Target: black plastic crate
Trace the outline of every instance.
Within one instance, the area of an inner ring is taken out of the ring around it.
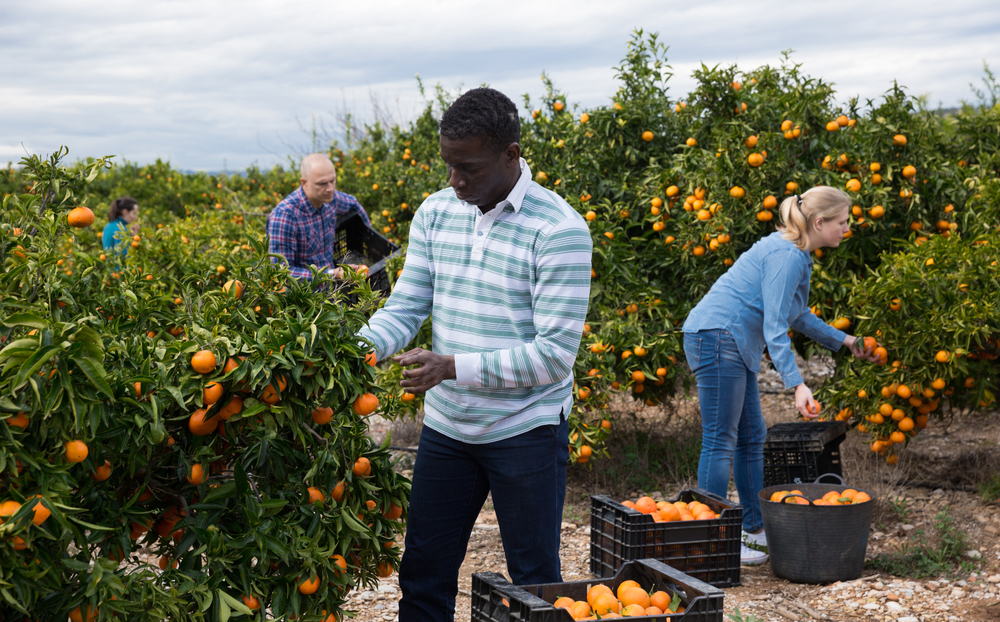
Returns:
[[[391,287],[389,276],[386,270],[386,260],[400,252],[400,247],[387,239],[364,222],[360,215],[355,214],[344,220],[337,222],[333,254],[334,262],[341,263],[345,258],[349,259],[344,263],[365,263],[369,266],[368,279],[372,289],[380,291],[386,295],[390,293]]]
[[[843,476],[839,446],[846,437],[847,423],[842,421],[817,421],[815,422],[790,422],[777,424],[769,428],[764,447],[764,487],[787,484],[813,483],[820,475],[831,473]]]
[[[634,580],[647,590],[653,588],[681,595],[682,613],[636,617],[630,619],[681,622],[719,622],[723,620],[724,595],[721,590],[683,573],[654,559],[644,559],[625,563],[612,578],[515,587],[501,575],[492,572],[474,573],[472,577],[471,618],[473,622],[573,622],[568,610],[552,606],[556,599],[564,596],[577,600],[586,600],[586,594],[591,587],[601,584],[607,585],[614,592],[619,584],[627,580]]]
[[[598,577],[612,577],[622,564],[629,561],[648,558],[659,560],[692,577],[717,587],[732,587],[740,584],[740,554],[743,508],[702,489],[682,490],[675,501],[689,502],[696,500],[708,505],[721,518],[709,520],[655,522],[652,516],[627,507],[604,495],[591,496],[591,524],[590,571]]]

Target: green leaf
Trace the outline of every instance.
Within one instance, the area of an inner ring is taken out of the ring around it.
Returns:
[[[224,594],[220,589],[216,592],[218,596],[217,601],[219,609],[219,616],[220,622],[228,622],[231,614],[230,606],[223,596]]]
[[[97,361],[93,359],[85,357],[75,357],[71,359],[84,373],[96,388],[113,400],[115,397],[111,388],[106,379],[106,373],[102,365]]]
[[[17,389],[24,385],[27,381],[28,377],[36,373],[50,358],[63,349],[61,345],[57,346],[44,346],[40,348],[22,364],[21,368],[15,379],[13,388]]]
[[[240,600],[232,596],[225,592],[220,590],[219,593],[220,598],[226,601],[231,608],[245,615],[253,615],[253,612]]]
[[[36,315],[27,313],[23,313],[21,314],[14,314],[2,322],[5,326],[27,326],[41,330],[47,327],[47,325],[42,318]]]

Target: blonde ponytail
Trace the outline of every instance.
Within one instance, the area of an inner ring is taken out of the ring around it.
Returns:
[[[851,201],[849,196],[841,190],[826,186],[817,186],[800,195],[796,194],[784,199],[779,208],[783,229],[782,237],[796,245],[800,249],[805,250],[809,244],[808,236],[811,232],[816,218],[827,220],[835,218],[842,213],[845,207],[850,207]]]

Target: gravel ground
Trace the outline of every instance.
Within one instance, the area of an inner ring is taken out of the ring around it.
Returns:
[[[869,571],[859,580],[823,586],[796,584],[774,577],[769,564],[741,570],[741,587],[725,589],[725,612],[730,615],[737,606],[744,615],[753,614],[760,620],[790,621],[815,619],[914,622],[959,621],[1000,621],[1000,505],[986,504],[959,485],[941,488],[906,485],[907,478],[955,482],[955,454],[966,460],[976,448],[995,454],[1000,436],[1000,425],[995,414],[984,421],[955,419],[947,425],[933,426],[903,455],[895,481],[866,481],[866,487],[878,487],[883,495],[892,499],[903,512],[883,512],[874,520],[867,553],[869,558],[917,542],[921,532],[930,531],[937,514],[946,505],[952,508],[955,524],[970,536],[969,558],[978,560],[977,573],[960,577],[908,580]],[[506,563],[495,515],[489,501],[478,518],[460,574],[455,620],[471,620],[470,601],[471,575],[479,571],[506,572]],[[565,582],[594,579],[589,570],[590,527],[586,510],[578,507],[566,513],[562,527],[561,555]],[[395,574],[381,583],[377,591],[361,591],[350,594],[347,608],[357,611],[358,622],[398,621],[399,578]],[[784,391],[777,373],[765,366],[759,379],[767,424],[795,419],[791,392]],[[799,362],[808,383],[814,387],[834,371],[830,358],[816,358]],[[853,464],[845,443],[845,472],[871,478],[872,469],[863,462],[871,457],[858,450]],[[415,445],[420,433],[417,425],[401,431],[393,427],[393,445]],[[374,418],[371,427],[373,437],[381,438],[390,427],[388,422]],[[403,453],[400,470],[409,477],[413,453]],[[634,491],[631,498],[645,492],[658,496],[659,491]],[[677,490],[663,490],[662,494],[672,498]],[[574,491],[586,494],[602,491]]]

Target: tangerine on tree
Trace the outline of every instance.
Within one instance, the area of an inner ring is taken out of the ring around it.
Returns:
[[[95,218],[94,213],[89,208],[81,206],[73,208],[69,213],[67,217],[67,221],[70,226],[77,228],[85,228],[90,226],[94,222]]]
[[[192,368],[197,372],[203,374],[211,373],[215,368],[217,364],[217,360],[214,353],[208,350],[200,350],[192,357],[191,362]]]
[[[89,453],[89,449],[86,443],[80,440],[73,440],[67,442],[64,444],[65,456],[68,462],[73,463],[79,463],[86,459]]]

